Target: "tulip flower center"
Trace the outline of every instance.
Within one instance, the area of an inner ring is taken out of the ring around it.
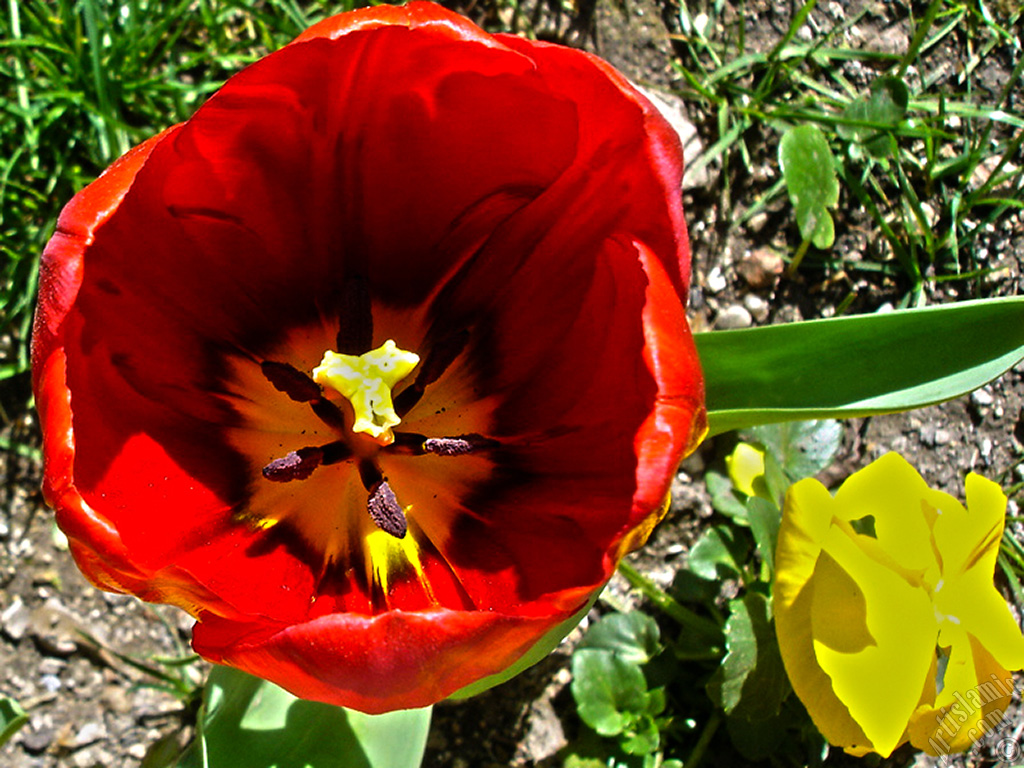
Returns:
[[[310,410],[334,439],[298,448],[262,466],[262,478],[275,484],[307,480],[321,467],[346,464],[352,467],[366,493],[364,511],[372,527],[364,528],[356,522],[355,531],[361,529],[368,562],[373,563],[373,579],[383,585],[386,581],[378,572],[382,568],[397,572],[401,561],[418,574],[415,543],[405,540],[410,527],[407,515],[416,513],[413,503],[400,501],[387,478],[388,467],[407,466],[408,456],[457,457],[498,446],[496,442],[476,434],[430,436],[399,428],[407,414],[419,404],[428,388],[443,375],[465,347],[469,336],[463,330],[432,344],[422,366],[418,354],[401,349],[392,338],[371,350],[372,317],[361,311],[343,319],[336,347],[342,351],[325,350],[320,363],[308,373],[289,363],[271,360],[261,362],[262,376],[279,392]],[[319,522],[309,521],[300,525],[313,526],[309,539],[320,543],[331,556],[341,553],[344,535],[325,543]],[[418,369],[416,377],[393,396],[393,390]],[[365,302],[353,300],[349,304],[366,309]],[[348,524],[338,525],[338,530],[352,530]]]
[[[381,347],[358,356],[326,351],[321,364],[312,371],[313,381],[319,385],[332,387],[351,403],[355,416],[351,429],[356,433],[366,433],[384,447],[394,442],[392,428],[402,421],[395,411],[391,393],[393,387],[409,375],[419,362],[419,355],[399,349],[393,340],[388,339]]]

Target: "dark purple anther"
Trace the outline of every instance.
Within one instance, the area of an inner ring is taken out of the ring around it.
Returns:
[[[407,532],[407,522],[400,505],[395,495],[386,480],[382,480],[370,490],[368,500],[368,509],[370,517],[379,528],[394,537],[400,539],[404,538]]]
[[[303,480],[309,477],[316,468],[323,462],[323,451],[317,447],[307,447],[292,452],[281,458],[273,460],[262,469],[263,477],[273,482],[286,482],[294,480]]]

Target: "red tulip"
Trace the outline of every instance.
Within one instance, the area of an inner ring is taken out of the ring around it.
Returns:
[[[205,657],[264,677],[304,697],[374,712],[427,705],[506,668],[583,607],[660,518],[676,464],[701,438],[705,424],[701,373],[684,311],[690,259],[680,204],[681,149],[669,126],[619,74],[587,53],[485,32],[434,4],[414,3],[344,14],[327,20],[234,77],[192,117],[129,152],[69,203],[44,254],[33,350],[34,385],[44,433],[45,491],[80,568],[97,586],[179,606],[195,615],[194,648]]]

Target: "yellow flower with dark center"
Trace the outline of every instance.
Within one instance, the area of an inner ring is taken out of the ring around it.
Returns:
[[[929,488],[919,474],[899,455],[891,452],[848,479],[833,497],[817,480],[807,479],[793,485],[787,495],[776,554],[775,617],[780,648],[793,688],[828,741],[857,756],[871,751],[887,756],[905,742],[934,755],[964,751],[1001,721],[1014,690],[1011,671],[1024,667],[1024,639],[993,579],[1005,518],[1006,498],[997,484],[973,473],[966,478],[966,508],[952,496]]]

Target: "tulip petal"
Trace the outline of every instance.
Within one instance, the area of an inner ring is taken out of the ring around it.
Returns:
[[[547,625],[545,620],[495,612],[440,611],[392,612],[372,617],[349,614],[333,614],[305,623],[275,629],[262,625],[248,626],[214,620],[201,622],[195,627],[194,646],[204,657],[262,676],[301,697],[342,705],[373,714],[397,709],[416,708],[442,699],[483,676],[506,667],[531,648]]]

